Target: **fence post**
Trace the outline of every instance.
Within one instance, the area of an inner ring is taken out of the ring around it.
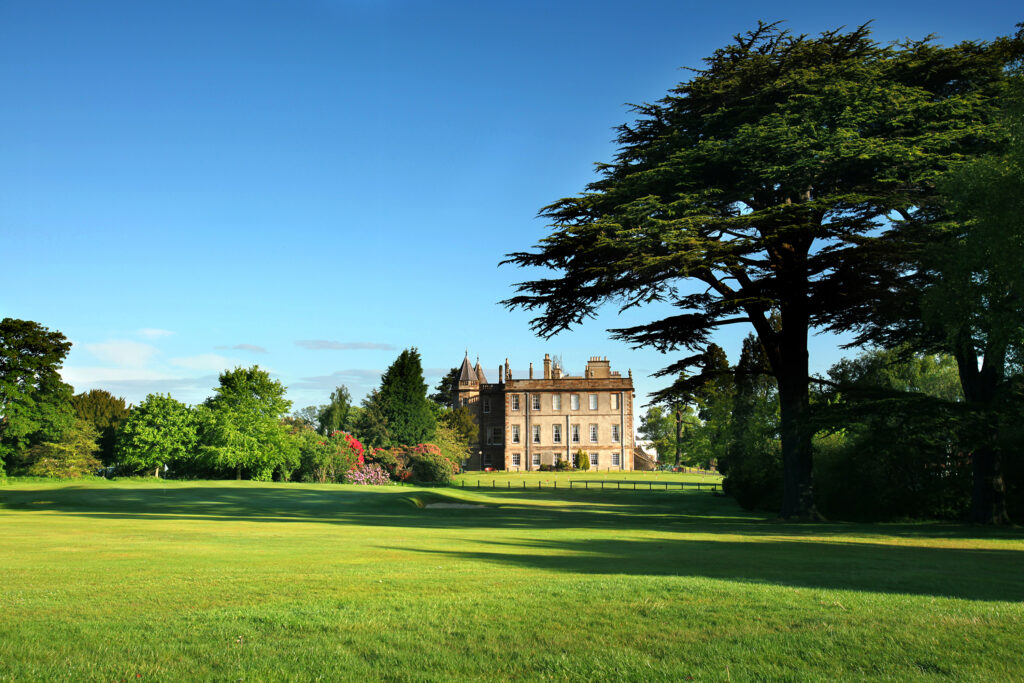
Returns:
[[[510,489],[511,480],[508,480],[507,483],[507,488]]]
[[[480,480],[478,479],[476,484],[476,488],[479,489],[480,487]]]
[[[570,478],[569,482],[570,486],[570,489],[572,489],[573,482]]]
[[[496,488],[496,479],[495,481],[492,477],[492,489],[495,488]]]

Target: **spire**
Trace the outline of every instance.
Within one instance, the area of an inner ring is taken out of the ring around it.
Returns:
[[[468,350],[460,369],[459,376],[459,382],[477,382],[478,380],[477,374],[470,363],[468,356]]]
[[[475,370],[479,383],[483,384],[488,383],[484,373],[479,361],[479,357],[478,356],[476,365]]]

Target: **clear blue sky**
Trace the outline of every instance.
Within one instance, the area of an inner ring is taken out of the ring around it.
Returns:
[[[793,31],[810,33],[874,20],[875,37],[882,41],[936,34],[946,43],[1010,34],[1024,13],[1016,2],[494,2],[374,0],[145,2],[0,1],[0,315],[30,319],[63,332],[74,344],[63,375],[78,391],[103,387],[136,403],[150,392],[168,392],[187,403],[203,400],[224,368],[258,363],[284,382],[296,407],[322,402],[343,382],[359,400],[403,347],[418,346],[431,386],[469,350],[493,379],[507,356],[517,375],[548,352],[561,355],[570,372],[580,372],[589,355],[609,356],[615,369],[632,369],[641,396],[661,384],[647,375],[674,359],[610,341],[604,329],[650,317],[649,311],[617,319],[615,311],[546,343],[530,334],[528,313],[506,311],[497,304],[525,274],[497,264],[504,253],[531,247],[546,231],[536,211],[557,198],[577,193],[593,178],[592,164],[613,155],[613,127],[631,118],[624,103],[657,100],[707,54],[760,20],[786,20]],[[814,339],[811,367],[823,371],[841,355],[833,338]],[[736,328],[718,337],[734,361],[746,330]]]

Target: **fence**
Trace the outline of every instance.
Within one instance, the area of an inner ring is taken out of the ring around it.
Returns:
[[[699,490],[718,491],[721,485],[717,483],[686,482],[629,481],[587,480],[578,481],[568,480],[568,486],[563,485],[561,489],[589,489],[593,483],[594,488],[604,490],[607,484],[609,489],[618,490],[668,490],[676,488],[682,490],[689,488]],[[524,479],[521,486],[512,486],[512,481],[507,479],[505,488],[497,486],[497,480],[491,479],[491,487],[481,486],[481,480],[477,479],[475,489],[499,489],[504,488],[508,490],[514,489],[531,490],[535,488],[539,490],[546,488],[555,489],[559,488],[557,479],[550,482],[536,481],[536,488],[531,483],[529,487]],[[464,478],[460,483],[460,488],[466,488],[466,481]]]

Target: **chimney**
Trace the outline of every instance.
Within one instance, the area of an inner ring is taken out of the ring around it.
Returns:
[[[551,360],[550,355],[546,353],[544,357],[543,366],[543,379],[548,380],[552,378],[551,371]]]
[[[529,368],[529,378],[530,380],[534,379],[533,367],[533,363],[531,362],[530,361]]]
[[[503,378],[502,367],[499,363],[498,372],[498,374],[499,384],[503,383]]]

